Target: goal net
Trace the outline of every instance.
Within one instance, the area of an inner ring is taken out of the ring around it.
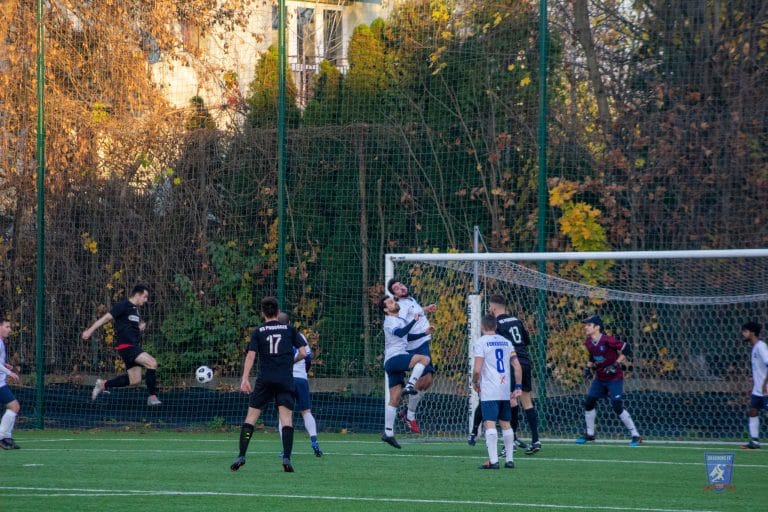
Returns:
[[[465,437],[472,403],[476,400],[469,386],[470,361],[468,347],[479,334],[479,321],[492,294],[506,296],[509,312],[522,320],[531,334],[534,400],[544,436],[571,437],[583,431],[583,398],[590,381],[583,372],[588,356],[582,345],[585,338],[582,320],[593,314],[600,314],[608,333],[631,344],[632,352],[625,376],[625,402],[643,436],[670,439],[737,439],[746,436],[745,409],[751,387],[750,345],[741,338],[741,326],[748,321],[766,322],[768,309],[768,250],[609,253],[473,254],[386,255],[386,275],[400,277],[421,304],[437,303],[439,309],[429,317],[436,330],[430,345],[437,370],[433,387],[423,398],[418,412],[422,432],[435,437]],[[623,425],[607,403],[598,405],[597,434],[601,439],[627,435]],[[528,427],[522,414],[519,429],[525,438]]]

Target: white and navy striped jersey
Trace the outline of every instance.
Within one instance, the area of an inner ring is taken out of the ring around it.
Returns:
[[[484,358],[483,365],[480,371],[480,401],[486,401],[510,400],[511,384],[514,380],[514,375],[510,368],[510,357],[516,357],[513,342],[500,335],[495,334],[491,335],[483,335],[474,343],[473,356]]]
[[[399,316],[407,322],[412,321],[417,314],[421,316],[411,331],[413,333],[425,333],[430,326],[430,324],[421,305],[411,296],[398,298],[397,302],[400,308]],[[430,340],[432,336],[426,333],[425,335],[414,340],[407,341],[407,350],[413,350]]]
[[[2,367],[0,370],[0,387],[4,386],[8,383],[6,381],[7,377],[7,373],[10,371],[5,368],[6,360],[6,348],[4,342],[4,340],[0,339],[0,367]]]
[[[758,340],[756,344],[753,346],[751,354],[751,361],[753,380],[753,385],[752,394],[756,396],[764,396],[763,386],[768,372],[768,345],[762,340]]]
[[[386,314],[383,325],[385,336],[385,353],[384,358],[385,362],[392,357],[402,354],[407,354],[406,345],[407,347],[407,333],[401,336],[395,335],[395,331],[403,328],[409,323],[404,318]]]

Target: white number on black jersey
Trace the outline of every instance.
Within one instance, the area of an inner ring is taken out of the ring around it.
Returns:
[[[278,354],[278,348],[280,341],[281,343],[282,335],[280,334],[272,334],[266,337],[269,344],[269,354]]]

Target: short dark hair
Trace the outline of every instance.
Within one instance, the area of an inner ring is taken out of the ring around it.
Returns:
[[[268,296],[263,298],[260,305],[262,314],[268,318],[274,318],[278,315],[279,311],[278,299],[272,296]]]
[[[395,283],[399,282],[403,282],[397,277],[392,277],[387,283],[387,289],[390,293],[390,294],[394,295],[394,292],[392,291],[392,287]]]
[[[131,292],[131,296],[134,296],[138,294],[142,294],[145,292],[149,293],[150,291],[148,286],[144,284],[139,283],[134,286]]]
[[[482,317],[481,326],[482,330],[487,331],[495,331],[497,327],[497,322],[494,316],[490,314],[487,314]]]
[[[747,322],[742,326],[742,330],[747,330],[752,332],[755,336],[759,336],[760,333],[762,328],[761,324],[758,323],[753,321],[749,321],[751,322]]]
[[[387,299],[391,298],[391,297],[387,295],[383,295],[380,299],[378,303],[379,308],[382,312],[386,312],[386,303]]]
[[[506,298],[503,296],[499,294],[495,294],[490,297],[489,302],[495,304],[501,305],[506,307],[507,303]]]

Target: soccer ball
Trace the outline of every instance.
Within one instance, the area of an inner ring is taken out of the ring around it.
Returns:
[[[200,366],[196,371],[196,379],[199,383],[204,384],[210,382],[213,378],[213,370],[207,366]]]

